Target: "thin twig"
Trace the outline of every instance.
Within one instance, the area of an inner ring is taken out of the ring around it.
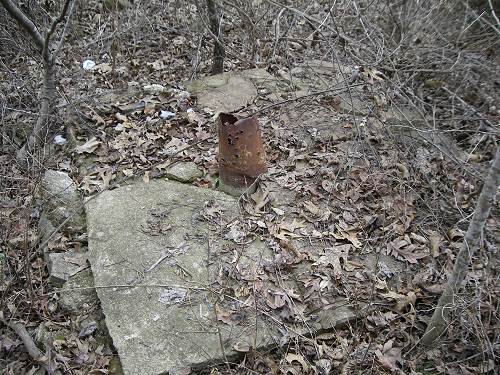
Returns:
[[[362,83],[351,85],[356,79],[358,75],[354,73],[349,80],[345,83],[347,87],[336,87],[340,85],[339,83],[333,87],[323,90],[309,94],[304,95],[294,98],[284,100],[267,106],[254,111],[251,115],[252,116],[257,114],[282,105],[293,102],[312,97],[334,92],[338,94],[349,91],[353,87],[361,86],[364,84]]]

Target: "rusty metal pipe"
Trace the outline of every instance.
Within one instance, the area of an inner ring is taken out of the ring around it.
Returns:
[[[236,196],[241,195],[256,179],[261,174],[267,172],[266,156],[262,140],[259,122],[255,116],[239,120],[232,114],[220,113],[219,118],[219,189],[231,195]]]

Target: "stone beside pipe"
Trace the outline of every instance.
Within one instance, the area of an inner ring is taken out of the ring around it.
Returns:
[[[230,195],[239,196],[249,188],[253,184],[257,177],[267,171],[266,156],[262,140],[259,122],[255,116],[238,120],[233,114],[221,113],[219,116],[218,130],[219,136],[219,189]]]

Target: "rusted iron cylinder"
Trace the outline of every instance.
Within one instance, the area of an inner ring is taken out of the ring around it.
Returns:
[[[255,116],[239,120],[233,114],[220,113],[219,118],[219,189],[233,196],[239,196],[249,188],[259,175],[267,171],[266,160],[266,156],[262,140],[259,122]]]

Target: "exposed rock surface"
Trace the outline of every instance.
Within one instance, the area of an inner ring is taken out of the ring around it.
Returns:
[[[189,92],[198,97],[198,107],[202,108],[205,107],[210,109],[215,112],[233,112],[246,106],[256,99],[258,92],[256,87],[270,86],[269,92],[276,90],[276,79],[263,69],[252,69],[241,72],[234,72],[205,77],[192,82],[187,85]]]
[[[42,195],[46,204],[44,211],[49,221],[56,227],[63,224],[64,229],[76,229],[81,228],[84,224],[83,208],[79,194],[77,190],[77,186],[67,173],[51,170],[47,170],[42,181]]]
[[[264,314],[256,316],[254,308],[235,298],[220,299],[218,294],[211,291],[219,285],[219,271],[233,256],[233,252],[225,250],[232,242],[223,239],[221,231],[239,215],[238,200],[219,192],[166,181],[151,181],[147,183],[138,183],[105,192],[86,204],[89,235],[89,256],[96,283],[100,286],[97,290],[106,319],[106,323],[121,360],[125,374],[160,374],[175,368],[198,367],[210,362],[216,362],[238,354],[237,348],[255,346],[261,349],[276,345],[282,335],[279,331],[279,325]],[[262,242],[254,241],[245,245],[237,266],[245,269],[260,261],[272,262],[273,252]],[[345,303],[319,317],[307,329],[327,329],[350,320],[357,315]],[[239,312],[238,321],[220,317],[223,312],[231,308]],[[302,325],[289,329],[306,334]],[[158,228],[167,228],[166,235],[159,235]]]
[[[166,177],[170,179],[185,183],[193,182],[195,180],[203,176],[202,172],[194,162],[180,162],[173,165],[166,170]]]
[[[72,313],[82,314],[82,313],[95,307],[99,302],[94,286],[94,280],[90,268],[87,268],[69,277],[68,281],[64,284],[61,292],[60,293],[60,298],[59,302],[62,308]]]
[[[46,253],[45,258],[49,273],[49,282],[55,286],[59,287],[69,279],[73,275],[87,267],[86,261],[88,256],[84,253],[68,252],[61,253]]]

